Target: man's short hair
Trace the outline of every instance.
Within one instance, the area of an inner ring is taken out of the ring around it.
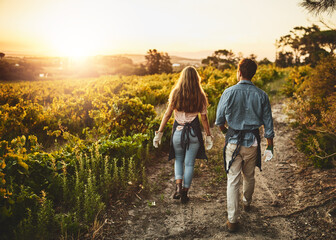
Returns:
[[[238,69],[240,72],[243,78],[250,80],[252,79],[255,74],[257,69],[257,65],[256,62],[251,59],[245,58],[241,60],[240,61],[238,65]]]

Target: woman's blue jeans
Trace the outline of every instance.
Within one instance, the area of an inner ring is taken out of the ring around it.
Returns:
[[[200,144],[198,139],[193,130],[192,128],[191,130],[191,134],[189,134],[190,141],[189,148],[185,150],[182,147],[181,142],[181,138],[182,130],[178,131],[178,130],[175,131],[173,137],[173,145],[175,153],[175,180],[182,179],[183,179],[184,184],[182,185],[186,188],[189,188],[191,184],[194,170],[194,166],[195,160]],[[189,133],[184,133],[187,134]]]

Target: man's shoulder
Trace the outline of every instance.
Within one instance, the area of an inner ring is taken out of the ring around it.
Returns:
[[[236,91],[247,90],[246,85],[247,84],[240,84],[238,83],[224,90],[224,93],[228,93],[234,91]],[[253,90],[251,91],[256,91],[261,93],[263,94],[267,94],[264,91],[253,84],[248,84],[249,88],[248,89],[249,91]]]
[[[267,96],[267,93],[265,91],[254,85],[255,86],[254,90],[255,88],[255,91],[262,95]]]
[[[223,93],[225,94],[226,93],[230,92],[234,86],[232,86],[227,88],[226,88]]]
[[[238,91],[243,93],[244,95],[244,92],[247,92],[246,90],[247,90],[243,84],[236,84],[224,90],[223,95],[224,95],[228,96],[233,94]],[[255,92],[259,97],[264,98],[268,98],[268,97],[267,93],[263,90],[259,88],[255,85],[254,84],[250,84],[248,90],[248,92]]]
[[[233,91],[238,90],[240,86],[238,85],[240,84],[236,84],[232,86],[225,89],[224,92],[225,93],[227,94]]]

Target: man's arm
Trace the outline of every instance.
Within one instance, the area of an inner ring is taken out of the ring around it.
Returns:
[[[274,144],[273,140],[274,136],[274,129],[272,116],[271,107],[268,96],[266,94],[266,100],[264,105],[263,114],[263,120],[265,133],[264,136],[267,140],[267,149],[272,151],[273,153],[273,148]]]
[[[225,127],[224,123],[223,125],[219,125],[219,127],[222,133],[225,134],[226,134],[227,130],[229,130]]]
[[[226,121],[225,116],[225,111],[227,102],[228,94],[226,94],[226,91],[224,91],[217,106],[216,116],[215,125],[219,126],[222,131],[223,126],[225,128],[224,124],[225,124]]]
[[[267,138],[267,146],[266,150],[271,150],[273,154],[273,146],[274,148],[273,138]]]

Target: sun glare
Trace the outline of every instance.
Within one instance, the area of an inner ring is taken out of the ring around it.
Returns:
[[[90,43],[86,41],[80,40],[73,36],[66,36],[68,37],[63,36],[64,38],[55,39],[54,46],[56,55],[74,57],[80,57],[89,56],[94,54],[94,46],[92,42]]]
[[[84,36],[73,34],[66,34],[64,35],[59,35],[58,37],[54,37],[53,40],[53,44],[54,50],[56,55],[62,56],[75,57],[82,57],[94,55],[96,54],[97,46],[99,43],[94,40],[95,39],[90,39],[86,36]]]
[[[67,22],[65,17],[64,19],[54,21],[52,29],[49,31],[48,36],[50,42],[51,42],[53,50],[55,55],[62,56],[79,58],[89,56],[96,55],[100,46],[99,32],[95,32],[97,28],[87,23],[80,23],[72,21],[69,18]]]

